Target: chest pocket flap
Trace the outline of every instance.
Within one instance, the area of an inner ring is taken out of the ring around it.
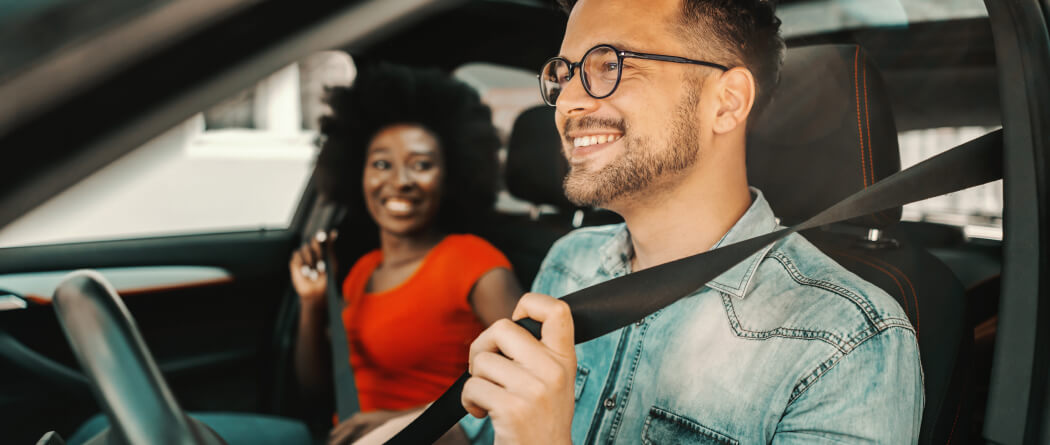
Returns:
[[[689,418],[675,414],[667,410],[654,406],[646,419],[642,433],[643,444],[651,445],[685,444],[708,445],[739,445],[738,441],[726,435],[708,428]]]
[[[578,365],[577,368],[577,373],[574,388],[574,399],[578,402],[581,396],[589,373],[588,369]]]

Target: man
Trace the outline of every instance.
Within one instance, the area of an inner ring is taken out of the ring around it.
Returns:
[[[555,298],[612,278],[773,231],[778,225],[760,191],[748,187],[745,169],[745,135],[749,117],[769,96],[777,80],[783,49],[775,16],[768,0],[580,0],[572,5],[560,56],[542,70],[545,99],[556,104],[556,121],[571,168],[564,189],[573,202],[611,209],[625,218],[625,224],[578,230],[554,244],[532,288],[519,302],[513,318],[529,317],[543,323],[540,341],[510,321],[497,322],[474,341],[470,355],[470,377],[461,398],[469,414],[450,435],[465,435],[472,443],[527,444],[654,443],[916,443],[923,404],[922,376],[915,333],[899,305],[884,292],[842,268],[795,234],[751,256],[691,295],[630,326],[574,347],[573,324],[567,305]],[[691,59],[651,58],[652,53]]]

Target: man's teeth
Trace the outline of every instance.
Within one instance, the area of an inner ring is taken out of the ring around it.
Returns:
[[[411,209],[411,205],[408,201],[397,199],[390,199],[385,203],[386,209],[396,212],[406,212]]]
[[[575,147],[584,147],[597,144],[611,143],[623,136],[619,134],[607,134],[605,135],[593,135],[574,138],[573,142]]]

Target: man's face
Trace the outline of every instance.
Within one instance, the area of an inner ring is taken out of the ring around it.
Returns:
[[[629,58],[624,60],[622,79],[612,96],[599,100],[590,97],[583,88],[578,72],[561,93],[557,103],[556,124],[563,138],[563,147],[571,170],[565,180],[565,191],[570,200],[580,205],[600,206],[614,210],[628,200],[645,196],[671,185],[696,163],[700,152],[699,139],[703,122],[697,121],[704,67]],[[580,0],[570,15],[560,54],[573,62],[578,62],[589,49],[599,44],[609,44],[619,49],[695,58],[703,55],[692,54],[676,33],[674,25],[679,18],[680,0],[653,0],[644,2],[633,0]]]

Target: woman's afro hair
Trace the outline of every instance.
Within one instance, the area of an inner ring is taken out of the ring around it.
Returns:
[[[447,233],[469,232],[480,218],[492,210],[496,195],[497,169],[496,151],[500,145],[498,134],[492,123],[490,109],[482,103],[477,92],[469,86],[436,69],[418,69],[383,63],[361,69],[351,87],[329,87],[325,101],[331,108],[331,114],[321,118],[320,125],[323,140],[315,169],[315,180],[322,196],[345,205],[350,209],[350,216],[367,215],[363,201],[362,176],[367,148],[374,136],[383,129],[396,124],[418,124],[435,136],[445,159],[445,180],[441,206],[435,222],[439,229]]]

